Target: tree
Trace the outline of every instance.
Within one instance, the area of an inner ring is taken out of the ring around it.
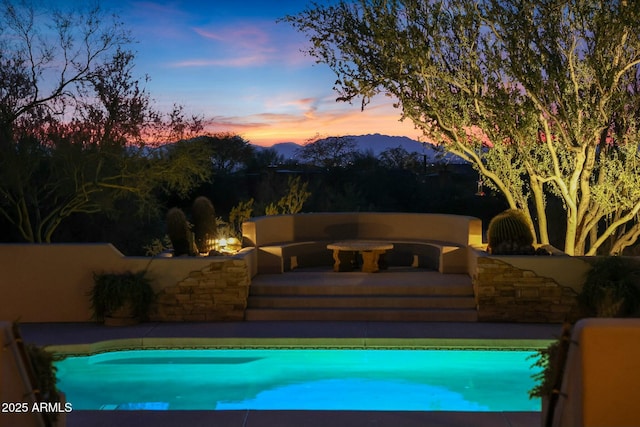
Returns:
[[[304,162],[319,167],[330,168],[343,167],[349,164],[352,160],[357,149],[355,141],[351,138],[345,137],[329,137],[327,138],[318,138],[308,141],[298,150],[296,155]]]
[[[50,242],[58,226],[75,214],[88,214],[115,210],[116,201],[128,200],[142,212],[148,213],[158,209],[157,195],[164,191],[184,194],[210,176],[209,152],[202,144],[182,142],[166,148],[147,143],[160,135],[182,135],[201,130],[201,121],[186,118],[178,106],[166,117],[153,109],[149,95],[142,86],[144,80],[133,77],[133,54],[124,47],[131,40],[116,19],[110,19],[98,8],[76,13],[53,11],[42,13],[26,2],[15,3],[3,0],[0,18],[0,180],[0,216],[18,232],[20,238],[28,242]]]
[[[253,157],[249,161],[247,166],[247,170],[254,172],[264,170],[270,167],[275,167],[286,163],[285,157],[283,155],[279,154],[277,150],[273,148],[265,148],[263,149],[258,149],[253,151]]]
[[[2,84],[0,91],[0,143],[6,144],[14,140],[12,133],[15,122],[22,117],[48,113],[56,114],[78,101],[79,90],[86,84],[92,84],[99,66],[106,65],[105,58],[112,57],[114,52],[131,41],[129,34],[115,18],[110,18],[98,7],[79,13],[65,12],[60,10],[40,11],[26,1],[15,2],[8,0],[1,0],[2,10],[0,17],[0,73]]]
[[[202,136],[195,138],[198,142],[208,146],[211,152],[211,161],[213,169],[216,173],[229,174],[238,170],[241,166],[243,167],[250,163],[254,156],[254,148],[248,141],[237,135],[226,133]]]
[[[316,5],[286,20],[308,35],[312,43],[308,53],[336,71],[339,100],[352,101],[360,96],[363,108],[379,92],[395,97],[403,118],[409,118],[432,141],[475,165],[486,183],[503,193],[510,207],[524,210],[540,243],[549,243],[547,210],[549,198],[558,198],[564,207],[564,250],[570,254],[620,253],[640,236],[640,177],[638,116],[640,111],[639,77],[640,39],[636,30],[640,24],[640,3],[621,1],[432,0],[364,0],[328,6]]]
[[[386,167],[392,169],[408,169],[416,172],[420,170],[421,166],[420,158],[418,152],[413,152],[409,153],[407,150],[400,146],[392,148],[388,148],[382,152],[379,156],[381,163]]]

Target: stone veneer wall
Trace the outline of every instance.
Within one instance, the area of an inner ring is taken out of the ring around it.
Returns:
[[[518,268],[503,261],[488,257],[479,257],[475,274],[473,276],[473,283],[478,309],[478,321],[531,322],[555,323],[565,321],[576,304],[576,293],[572,288],[561,286],[554,280],[550,278],[538,276],[535,272]]]
[[[192,272],[185,278],[175,285],[164,288],[158,295],[150,317],[154,321],[206,321],[243,320],[246,307],[250,283],[250,274],[248,266],[244,260],[229,259],[222,261],[215,261],[202,270]]]

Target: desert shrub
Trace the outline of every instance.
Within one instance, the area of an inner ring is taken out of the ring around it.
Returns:
[[[594,315],[598,317],[624,317],[636,314],[640,305],[640,291],[638,287],[640,280],[640,263],[633,259],[615,256],[607,256],[594,261],[592,268],[586,275],[584,286],[578,296],[578,300],[589,315]]]

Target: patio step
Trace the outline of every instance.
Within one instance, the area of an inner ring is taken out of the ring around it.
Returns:
[[[338,283],[334,284],[318,283],[252,283],[250,296],[279,296],[286,295],[309,296],[364,296],[371,295],[404,296],[408,295],[415,296],[473,296],[471,281],[467,283],[435,284],[423,283]]]
[[[295,309],[247,309],[244,320],[251,321],[347,321],[414,322],[477,322],[477,313],[475,309],[391,309],[360,309],[356,308],[344,309],[320,309],[299,308]]]
[[[371,309],[376,308],[400,308],[415,309],[434,308],[475,309],[475,301],[473,296],[431,296],[411,295],[407,296],[387,295],[374,295],[314,296],[279,295],[271,296],[249,296],[249,306],[253,308],[313,308],[317,309],[328,308],[349,308],[354,307]]]
[[[415,270],[385,272],[381,274],[318,272],[294,272],[277,275],[258,275],[251,286],[245,319],[251,321],[293,321],[297,320],[354,321],[478,321],[471,279],[465,275],[445,275],[435,272],[423,272]]]

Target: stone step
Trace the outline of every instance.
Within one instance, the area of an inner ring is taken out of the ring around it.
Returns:
[[[379,308],[402,309],[427,309],[440,308],[463,309],[474,309],[476,304],[474,296],[436,296],[406,295],[402,296],[392,295],[358,295],[338,296],[324,295],[320,296],[314,295],[268,295],[262,295],[258,296],[249,296],[248,307],[254,309],[260,308],[264,309],[269,308],[301,308]]]
[[[296,320],[357,321],[477,321],[473,288],[469,276],[460,274],[444,275],[439,273],[414,269],[391,269],[382,273],[336,273],[332,271],[299,271],[275,275],[259,275],[252,281],[245,320],[292,321]]]
[[[346,296],[355,295],[383,295],[387,296],[398,295],[411,295],[434,296],[442,295],[451,296],[473,296],[473,289],[469,280],[469,283],[435,284],[421,283],[404,284],[394,283],[370,284],[301,284],[279,283],[256,283],[251,285],[250,292],[251,296],[284,295],[315,295],[319,296],[328,295],[342,295]]]
[[[477,322],[477,313],[475,309],[432,309],[428,310],[408,309],[371,309],[359,308],[337,309],[246,309],[245,320],[250,321],[372,321],[393,322],[397,321],[404,322]]]

